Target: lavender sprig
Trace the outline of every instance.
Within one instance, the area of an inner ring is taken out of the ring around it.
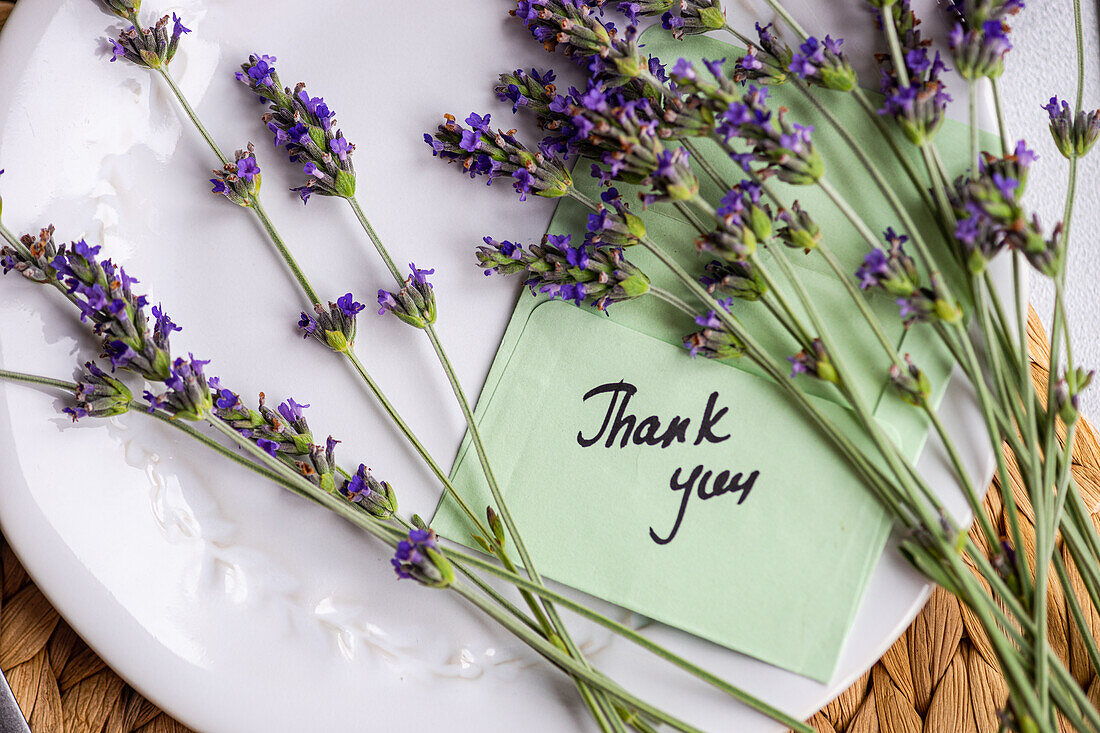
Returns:
[[[793,55],[787,70],[807,82],[828,89],[845,92],[853,90],[858,82],[856,72],[841,50],[844,41],[827,36],[823,41],[811,35],[801,45],[798,52]]]
[[[747,53],[736,62],[733,79],[740,83],[748,81],[771,85],[779,85],[788,81],[794,57],[794,53],[789,46],[781,41],[772,31],[773,24],[762,25],[756,22],[755,27],[758,39],[758,44],[747,43]]]
[[[726,24],[725,13],[719,0],[678,0],[674,6],[680,11],[676,15],[670,10],[662,14],[662,27],[671,31],[674,38],[681,39],[686,35],[694,35],[707,33],[724,28]]]
[[[252,441],[272,457],[281,460],[315,485],[331,493],[337,490],[337,466],[334,453],[338,441],[329,436],[322,447],[316,444],[304,414],[309,405],[300,404],[292,398],[280,403],[275,410],[266,404],[266,395],[260,392],[257,410],[249,409],[235,392],[222,386],[218,380],[211,380],[215,395],[213,414],[234,429],[243,437]]]
[[[773,114],[767,105],[768,92],[767,88],[751,85],[741,99],[731,102],[722,113],[716,131],[728,143],[737,137],[752,146],[753,159],[767,164],[764,173],[773,173],[782,181],[796,185],[811,185],[818,182],[824,174],[824,161],[812,143],[813,127],[792,123],[786,119],[785,108]],[[750,161],[742,158],[741,162],[747,171]]]
[[[704,276],[699,280],[709,293],[718,297],[720,301],[724,299],[735,299],[753,301],[761,299],[768,290],[767,283],[757,267],[747,261],[725,261],[713,260],[704,266]]]
[[[746,347],[739,337],[727,328],[716,312],[712,310],[705,315],[696,317],[696,323],[703,329],[685,337],[684,344],[692,356],[703,356],[710,359],[721,360],[739,358],[745,354]],[[719,305],[728,311],[733,300],[718,300]]]
[[[93,362],[89,361],[84,364],[75,394],[76,403],[72,406],[63,408],[62,412],[71,416],[74,422],[80,419],[91,417],[95,418],[115,416],[128,412],[133,400],[132,392],[124,383],[106,373]]]
[[[355,195],[356,179],[352,156],[355,146],[347,140],[336,126],[335,114],[320,97],[310,97],[304,83],[298,83],[293,89],[282,86],[275,68],[276,57],[267,55],[251,55],[235,77],[250,88],[263,102],[270,103],[269,110],[262,119],[274,136],[274,145],[285,147],[291,162],[304,163],[302,171],[309,177],[305,185],[293,189],[306,203],[312,194],[350,198]]]
[[[1050,117],[1049,128],[1057,148],[1062,155],[1068,159],[1085,157],[1092,148],[1100,135],[1100,110],[1087,111],[1083,110],[1076,114],[1067,102],[1055,96],[1043,108]]]
[[[646,235],[646,228],[643,220],[631,212],[616,188],[612,187],[601,192],[601,200],[596,211],[588,216],[585,244],[596,246],[627,247],[639,244]]]
[[[745,180],[726,193],[722,199],[716,213],[717,228],[699,238],[698,245],[701,250],[712,252],[730,262],[747,259],[755,253],[759,242],[766,242],[772,237],[774,219],[770,208],[765,204],[761,204],[762,187],[753,181]]]
[[[804,350],[795,355],[787,358],[792,365],[791,378],[796,377],[801,374],[817,378],[822,381],[839,384],[839,376],[826,348],[821,338],[815,338],[812,342],[812,348]]]
[[[909,237],[896,233],[891,227],[883,235],[887,243],[887,249],[872,248],[855,274],[861,290],[880,290],[892,297],[900,308],[900,314],[907,328],[917,323],[937,320],[951,324],[960,322],[963,315],[961,308],[945,291],[938,276],[932,274],[930,287],[924,287],[915,262],[905,251],[904,246]]]
[[[404,322],[416,328],[424,329],[435,322],[437,316],[436,303],[433,286],[428,280],[428,276],[435,273],[435,269],[420,269],[413,263],[408,263],[412,274],[405,280],[402,288],[396,293],[382,289],[378,290],[377,299],[380,307],[378,312],[381,316],[388,311]]]
[[[179,17],[174,12],[170,18],[166,15],[156,22],[154,26],[140,29],[133,26],[121,32],[117,39],[111,39],[113,49],[112,62],[122,58],[135,64],[152,69],[162,69],[172,61],[178,49],[180,38],[191,30],[185,27]],[[172,29],[169,34],[168,25],[171,19]],[[118,3],[119,8],[124,7],[126,3]]]
[[[132,20],[140,10],[141,0],[100,0],[99,5],[106,11],[125,19]]]
[[[942,125],[947,105],[951,100],[941,76],[948,70],[938,51],[931,55],[928,49],[931,42],[923,39],[917,27],[919,23],[910,8],[909,0],[898,0],[893,8],[884,12],[893,12],[893,17],[879,17],[882,23],[894,23],[896,18],[901,36],[901,52],[905,68],[903,76],[888,57],[883,57],[882,80],[882,92],[887,97],[878,114],[893,118],[910,141],[919,146],[931,141]]]
[[[225,164],[222,170],[213,170],[215,177],[210,179],[212,193],[223,195],[230,201],[238,205],[246,207],[253,206],[261,185],[261,171],[254,152],[254,146],[249,142],[245,150],[236,150],[234,161]]]
[[[980,274],[992,259],[1005,248],[1021,252],[1037,270],[1046,273],[1055,272],[1061,263],[1063,246],[1060,223],[1050,237],[1045,236],[1037,216],[1028,217],[1020,201],[1027,169],[1037,156],[1021,144],[1014,154],[1002,159],[987,157],[982,160],[978,174],[971,177],[959,177],[949,197],[958,222],[955,239],[971,272]]]
[[[1005,55],[1013,48],[1009,36],[1008,18],[1017,14],[1025,7],[1023,0],[949,0],[947,10],[956,20],[948,36],[949,44],[956,69],[960,75],[969,80],[987,77],[993,79],[998,78],[1003,72]]]
[[[412,579],[426,586],[437,588],[446,588],[455,581],[454,569],[450,562],[441,552],[434,531],[429,529],[415,528],[410,531],[407,539],[400,542],[391,561],[397,576],[402,579]]]
[[[910,356],[905,354],[905,369],[896,364],[892,364],[889,373],[891,385],[897,395],[905,402],[916,407],[926,407],[932,392],[931,383],[926,374],[915,365]]]
[[[796,200],[791,204],[790,208],[781,210],[776,218],[784,223],[777,233],[777,237],[792,249],[800,249],[807,253],[817,248],[822,239],[823,233],[810,214],[803,209],[800,202]]]
[[[4,275],[11,271],[18,272],[28,279],[41,284],[49,283],[57,276],[52,263],[58,252],[54,239],[54,227],[51,225],[41,230],[37,239],[27,234],[20,239],[27,253],[21,253],[8,246],[0,247],[0,269]]]
[[[596,10],[584,0],[519,0],[516,9],[511,11],[548,51],[561,50],[566,56],[576,58],[583,62],[592,76],[612,84],[617,84],[637,77],[647,70],[648,63],[639,50],[636,27],[630,24],[621,34],[613,23],[604,23],[597,16]]]
[[[319,303],[314,305],[315,314],[311,315],[303,311],[297,325],[304,338],[312,338],[336,352],[349,353],[354,345],[357,328],[357,315],[365,309],[364,305],[356,301],[350,292],[337,299],[336,303],[330,302],[327,309]]]
[[[639,269],[627,260],[620,248],[600,248],[587,246],[571,247],[571,235],[548,235],[540,245],[532,245],[527,249],[508,241],[499,242],[489,237],[484,238],[485,245],[478,248],[477,258],[486,275],[496,273],[508,275],[521,274],[528,276],[525,283],[533,293],[541,293],[580,305],[589,301],[599,310],[604,311],[611,305],[643,296],[650,291],[650,279]]]
[[[474,113],[466,119],[467,128],[460,126],[452,115],[445,115],[445,121],[434,134],[424,133],[424,140],[432,149],[433,155],[449,162],[461,161],[463,170],[472,177],[485,176],[488,184],[501,177],[511,177],[522,202],[530,194],[551,198],[563,197],[572,185],[572,177],[561,161],[547,151],[531,152],[511,134],[490,128],[490,115],[481,116]]]

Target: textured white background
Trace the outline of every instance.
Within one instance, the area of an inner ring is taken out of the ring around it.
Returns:
[[[1040,108],[1054,93],[1069,100],[1072,106],[1076,90],[1076,60],[1073,36],[1073,8],[1071,0],[1030,0],[1030,6],[1017,17],[1014,27],[1015,50],[1011,55],[1002,84],[1008,125],[1013,136],[1026,139],[1042,158],[1033,169],[1026,200],[1039,214],[1046,227],[1062,219],[1069,164],[1057,151],[1047,129],[1047,114]],[[1096,239],[1100,226],[1100,187],[1096,186],[1100,169],[1100,147],[1081,163],[1070,247],[1067,296],[1076,362],[1086,368],[1100,368],[1100,246]],[[1096,0],[1084,0],[1086,59],[1085,109],[1100,107],[1100,54]],[[1032,303],[1049,327],[1054,291],[1042,277],[1032,276]],[[1094,419],[1100,418],[1100,386],[1094,386],[1083,398],[1083,413]]]

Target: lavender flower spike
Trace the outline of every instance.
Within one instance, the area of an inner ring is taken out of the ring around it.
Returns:
[[[252,440],[271,455],[281,460],[315,485],[330,493],[338,493],[337,466],[334,453],[339,442],[329,435],[324,445],[316,445],[303,411],[310,405],[302,405],[290,398],[273,409],[267,404],[264,393],[259,394],[258,410],[249,409],[236,393],[222,386],[215,378],[210,381],[215,397],[214,414],[227,423],[243,436]],[[350,499],[346,491],[340,491],[342,495]],[[371,479],[371,487],[379,483]],[[388,484],[382,481],[381,486],[388,488]]]
[[[886,98],[883,106],[879,111],[880,115],[893,117],[907,138],[915,145],[922,145],[931,140],[942,125],[947,104],[952,100],[940,77],[948,70],[938,51],[931,57],[926,42],[922,40],[917,26],[918,22],[910,9],[909,0],[896,0],[897,11],[890,8],[882,13],[882,22],[895,22],[892,13],[900,17],[899,29],[903,28],[902,49],[908,80],[905,84],[889,60],[883,62],[888,65],[882,71],[882,91]]]
[[[383,520],[391,518],[397,511],[397,502],[395,492],[387,482],[379,481],[371,475],[370,470],[361,463],[356,474],[344,482],[341,492],[350,501],[360,506],[373,516]]]
[[[824,161],[812,142],[813,128],[789,122],[783,109],[774,114],[767,106],[768,89],[751,85],[741,99],[729,103],[721,112],[721,118],[715,131],[728,141],[739,138],[752,145],[754,158],[767,164],[780,180],[795,185],[813,185],[825,174]]]
[[[845,92],[850,91],[856,86],[858,79],[854,69],[841,50],[843,39],[834,39],[827,35],[823,42],[811,35],[800,47],[798,52],[793,55],[788,70],[805,81],[824,88]]]
[[[686,35],[694,35],[707,33],[724,28],[726,23],[725,13],[719,0],[679,0],[675,4],[680,13],[676,15],[670,11],[665,12],[662,16],[662,27],[672,32],[674,38],[681,39]]]
[[[437,542],[435,533],[429,529],[413,529],[409,532],[408,539],[400,542],[391,561],[397,575],[400,579],[412,579],[426,586],[438,588],[445,588],[454,582],[455,577],[452,565],[442,553]]]
[[[52,263],[58,252],[54,239],[54,227],[51,225],[41,230],[37,239],[28,234],[21,237],[21,242],[30,254],[30,258],[24,257],[6,245],[0,249],[0,266],[4,275],[14,270],[30,280],[42,284],[51,282],[57,276]]]
[[[472,113],[465,121],[469,128],[459,125],[451,114],[444,115],[445,121],[434,134],[424,133],[424,140],[432,149],[433,155],[448,162],[461,161],[463,171],[472,177],[485,176],[489,185],[498,178],[509,176],[522,202],[530,194],[550,198],[558,198],[567,194],[572,185],[572,178],[562,161],[548,151],[532,152],[510,133],[499,130],[494,131],[490,126],[490,116]]]
[[[897,364],[891,365],[889,374],[892,387],[902,400],[916,407],[921,407],[926,404],[931,394],[931,383],[927,376],[913,362],[908,353],[905,357],[906,369],[902,370]]]
[[[813,339],[811,350],[804,350],[792,357],[788,357],[788,361],[792,364],[792,378],[802,374],[815,377],[826,382],[838,383],[839,377],[832,363],[823,343],[820,339]]]
[[[706,358],[720,360],[739,358],[745,353],[745,346],[739,338],[728,330],[715,311],[709,311],[706,315],[696,317],[696,325],[703,326],[702,330],[686,336],[684,340],[684,345],[690,352],[693,357],[701,355]],[[727,312],[732,303],[731,299],[718,301]]]
[[[548,235],[540,245],[532,245],[529,250],[507,241],[501,242],[485,237],[485,246],[479,247],[477,255],[479,263],[487,275],[495,272],[508,275],[521,273],[529,276],[525,283],[534,294],[541,293],[580,305],[587,301],[603,312],[612,304],[640,297],[649,292],[650,282],[648,277],[624,257],[622,249],[616,248],[587,246],[571,247],[571,235],[558,236]]]
[[[648,64],[638,48],[636,27],[630,24],[621,35],[612,23],[605,24],[596,17],[596,12],[586,0],[519,0],[511,14],[519,18],[535,38],[549,51],[560,49],[566,56],[584,59],[590,72],[602,81],[616,85],[637,77],[647,70]]]
[[[1091,150],[1100,135],[1100,109],[1089,112],[1083,110],[1075,115],[1068,102],[1052,97],[1050,101],[1044,108],[1050,116],[1050,131],[1057,147],[1064,157],[1071,159],[1083,157]]]
[[[133,26],[125,30],[112,42],[113,50],[112,62],[122,58],[135,64],[153,69],[160,69],[167,66],[172,60],[177,52],[180,38],[191,30],[185,27],[179,17],[173,13],[171,17],[165,15],[151,27],[139,29]],[[173,25],[170,35],[168,29],[170,19]]]
[[[74,422],[81,418],[92,417],[108,417],[126,413],[130,409],[133,397],[128,387],[119,380],[107,374],[93,362],[87,362],[84,366],[75,395],[76,401],[75,405],[64,408],[63,412],[71,416]]]
[[[213,170],[215,177],[210,179],[213,193],[225,196],[228,200],[238,205],[246,207],[252,206],[254,198],[259,191],[261,180],[260,169],[254,153],[254,146],[249,142],[246,149],[236,151],[234,162],[226,164],[222,170]]]
[[[425,328],[435,322],[437,313],[433,287],[426,277],[435,273],[434,269],[427,270],[417,268],[414,263],[409,263],[412,274],[406,280],[401,290],[395,294],[380,288],[378,292],[379,315],[383,315],[388,310],[402,321],[417,328]]]
[[[948,38],[955,66],[960,75],[969,80],[976,80],[984,77],[997,78],[1003,73],[1005,55],[1013,48],[1009,36],[1008,18],[1020,12],[1025,6],[1023,0],[948,0],[947,10],[956,20]]]
[[[298,326],[304,338],[312,337],[324,345],[338,352],[348,352],[354,345],[357,327],[356,323],[357,315],[364,310],[365,306],[355,301],[350,292],[337,299],[336,303],[330,302],[327,309],[321,304],[314,304],[315,316],[302,311]]]
[[[163,395],[157,396],[147,390],[144,394],[149,403],[149,410],[162,409],[172,413],[174,417],[195,421],[205,418],[213,409],[213,398],[203,369],[210,362],[196,359],[190,354],[188,359],[179,358],[174,361],[169,377],[164,382],[168,389]]]
[[[757,268],[747,261],[726,262],[717,260],[713,260],[704,266],[705,275],[699,279],[709,293],[720,298],[730,298],[749,301],[759,300],[768,290],[767,284]]]
[[[169,378],[172,370],[169,343],[170,334],[179,329],[158,306],[152,309],[153,324],[146,312],[148,301],[144,296],[134,295],[132,286],[139,282],[109,260],[100,263],[97,257],[101,249],[82,240],[56,249],[52,242],[52,228],[44,230],[41,239],[29,247],[29,260],[11,248],[3,251],[4,271],[17,270],[41,283],[52,283],[64,289],[81,312],[81,319],[94,322],[96,334],[102,337],[105,351],[115,368],[129,368],[151,381],[161,381]],[[44,262],[45,255],[52,251],[57,253],[48,263]]]
[[[261,117],[274,136],[274,145],[286,147],[291,162],[303,164],[302,171],[309,177],[305,185],[294,189],[306,203],[312,194],[350,198],[354,196],[356,185],[355,172],[351,157],[356,147],[346,140],[336,125],[335,114],[321,98],[309,96],[304,83],[297,84],[293,89],[282,87],[274,66],[276,60],[275,56],[252,55],[236,74],[237,79],[248,86],[262,101],[270,103],[269,111]]]

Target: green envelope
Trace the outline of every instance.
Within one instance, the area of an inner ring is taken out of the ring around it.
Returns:
[[[605,314],[527,293],[521,295],[475,410],[493,468],[537,567],[548,577],[735,650],[820,681],[830,679],[855,614],[889,532],[889,519],[824,437],[761,371],[745,359],[720,362],[689,358],[682,346],[683,336],[697,329],[692,319],[653,297],[616,305]],[[888,359],[835,275],[819,254],[785,251],[835,339],[845,344],[844,365],[889,436],[915,461],[923,449],[929,427],[924,418],[884,387]],[[877,232],[898,224],[872,181],[839,137],[792,88],[772,89],[773,107],[788,106],[792,120],[816,124],[815,143],[827,161],[827,176]],[[940,400],[953,363],[926,328],[904,329],[891,299],[872,295],[869,301],[892,341],[927,373]],[[816,187],[796,187],[774,182],[784,200],[798,199],[816,220],[847,272],[854,272],[868,248],[855,229]],[[847,94],[817,93],[897,186],[910,211],[919,211],[918,198],[873,125]],[[650,235],[692,272],[700,274],[707,258],[696,253],[695,231],[663,203],[640,212]],[[644,34],[646,50],[670,65],[678,58],[734,60],[743,51],[705,36],[678,43],[660,31]],[[798,350],[793,341],[777,330],[760,304],[735,302],[732,310],[780,362]],[[474,508],[492,503],[478,459],[467,434],[452,470],[452,481]],[[802,378],[817,407],[850,437],[861,432],[830,387]],[[431,524],[444,537],[472,546],[470,523],[445,496]],[[560,202],[548,231],[582,240],[588,212],[570,200]],[[647,252],[635,247],[626,253],[657,285],[692,302],[692,296]],[[947,161],[967,159],[968,128],[948,120],[936,140]],[[734,183],[742,175],[715,145],[699,142],[707,159]],[[577,188],[598,197],[596,182],[577,170]],[[707,199],[716,202],[723,192],[699,172]],[[934,222],[926,221],[925,241],[937,241]],[[617,186],[629,202],[637,196],[632,186]]]

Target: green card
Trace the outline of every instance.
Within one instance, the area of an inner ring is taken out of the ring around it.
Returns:
[[[548,577],[725,646],[823,682],[829,679],[890,528],[886,515],[831,446],[777,387],[746,359],[721,362],[691,359],[681,345],[683,336],[697,329],[691,318],[653,297],[613,306],[608,315],[524,294],[517,305],[477,405],[476,416],[495,472],[536,565]],[[923,449],[928,429],[926,421],[883,386],[889,360],[837,277],[820,255],[786,250],[798,277],[836,340],[845,344],[843,364],[888,434],[915,461]],[[772,91],[773,106],[787,105],[793,120],[816,123],[815,143],[827,162],[827,177],[877,232],[898,224],[872,180],[839,137],[792,88],[780,87]],[[820,190],[775,183],[785,201],[798,199],[819,224],[845,272],[854,272],[868,249],[864,240]],[[952,362],[924,329],[905,330],[892,300],[874,295],[868,301],[901,353],[909,353],[932,380],[937,400],[945,390]],[[819,91],[819,95],[897,186],[909,211],[919,211],[918,197],[871,122],[848,95]],[[664,204],[640,212],[650,235],[696,275],[708,259],[695,251],[695,230]],[[671,66],[677,58],[734,60],[742,51],[705,36],[678,43],[660,31],[645,34],[646,49]],[[732,311],[780,362],[798,350],[759,303],[735,302]],[[475,509],[492,502],[468,435],[451,472],[455,485]],[[831,387],[801,377],[816,406],[850,437],[861,433]],[[443,498],[432,524],[441,535],[470,546],[471,527],[452,501]],[[692,303],[691,294],[648,253],[634,247],[625,254],[658,285]],[[548,230],[582,239],[588,211],[563,199]],[[947,160],[966,160],[967,127],[949,121],[936,139]],[[733,184],[742,176],[722,152],[704,142],[701,154]],[[696,168],[707,199],[717,201],[723,191]],[[598,197],[597,184],[578,169],[577,187]],[[766,251],[761,256],[781,283],[787,280]],[[637,196],[632,186],[617,186],[629,202]],[[927,241],[936,241],[932,223],[925,220]]]

